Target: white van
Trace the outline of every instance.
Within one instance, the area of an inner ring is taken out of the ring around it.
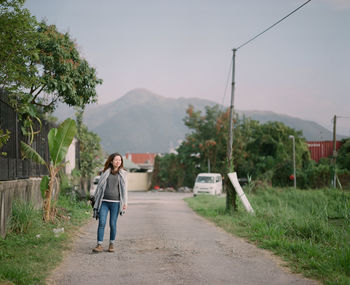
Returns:
[[[96,190],[101,174],[102,176],[103,171],[101,169],[99,172],[98,170],[98,175],[93,178],[90,188],[90,197],[94,196],[94,194]]]
[[[201,173],[197,175],[193,190],[194,197],[198,194],[204,193],[208,193],[214,195],[220,195],[222,192],[222,178],[221,174],[217,173]]]
[[[93,179],[92,184],[91,182],[90,193],[90,197],[94,196],[94,194],[96,190],[100,177],[100,175],[96,176]]]

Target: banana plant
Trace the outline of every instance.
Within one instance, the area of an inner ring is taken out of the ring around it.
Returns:
[[[57,179],[57,174],[59,173],[60,169],[64,167],[66,163],[64,161],[66,154],[71,143],[77,131],[75,120],[68,118],[57,128],[53,128],[49,131],[48,138],[49,150],[50,156],[50,160],[48,164],[45,160],[29,145],[22,141],[21,142],[21,146],[23,157],[31,160],[37,163],[45,165],[47,167],[49,175],[45,175],[42,179],[40,186],[41,192],[44,200],[43,213],[43,218],[45,221],[49,221],[51,216],[51,203],[54,186],[54,183]]]

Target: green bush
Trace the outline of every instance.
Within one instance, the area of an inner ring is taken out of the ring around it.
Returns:
[[[337,162],[340,168],[346,169],[350,171],[350,138],[348,139],[343,140],[343,144],[341,148],[339,150],[338,155]]]
[[[307,168],[302,171],[298,171],[297,174],[297,185],[299,188],[306,189],[311,189],[309,188],[316,189],[325,188],[330,186],[332,170],[330,165],[324,164],[310,164]]]
[[[276,187],[291,186],[293,185],[293,180],[292,182],[289,178],[292,173],[293,175],[293,172],[292,161],[288,160],[281,163],[277,166],[275,168],[272,178],[272,185]]]
[[[346,169],[339,169],[341,170],[337,170],[337,176],[341,185],[342,188],[350,190],[350,170]]]

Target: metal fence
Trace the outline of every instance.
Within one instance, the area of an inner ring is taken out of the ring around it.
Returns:
[[[14,109],[10,106],[4,93],[0,91],[0,129],[10,131],[10,138],[0,149],[0,153],[5,152],[7,155],[0,155],[0,180],[8,180],[23,179],[31,177],[36,177],[44,175],[48,173],[46,166],[35,163],[27,159],[22,159],[20,145],[21,141],[27,142],[28,138],[22,134],[21,129],[22,125],[18,118],[18,116]],[[49,131],[51,127],[47,122],[42,122],[41,130],[40,133],[35,135],[32,146],[43,158],[47,163],[49,160],[49,153],[47,137]],[[39,123],[34,122],[34,129],[37,130],[40,128]]]

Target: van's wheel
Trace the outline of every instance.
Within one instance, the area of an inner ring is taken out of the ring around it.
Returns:
[[[197,195],[198,194],[193,194],[193,197],[196,197]]]

